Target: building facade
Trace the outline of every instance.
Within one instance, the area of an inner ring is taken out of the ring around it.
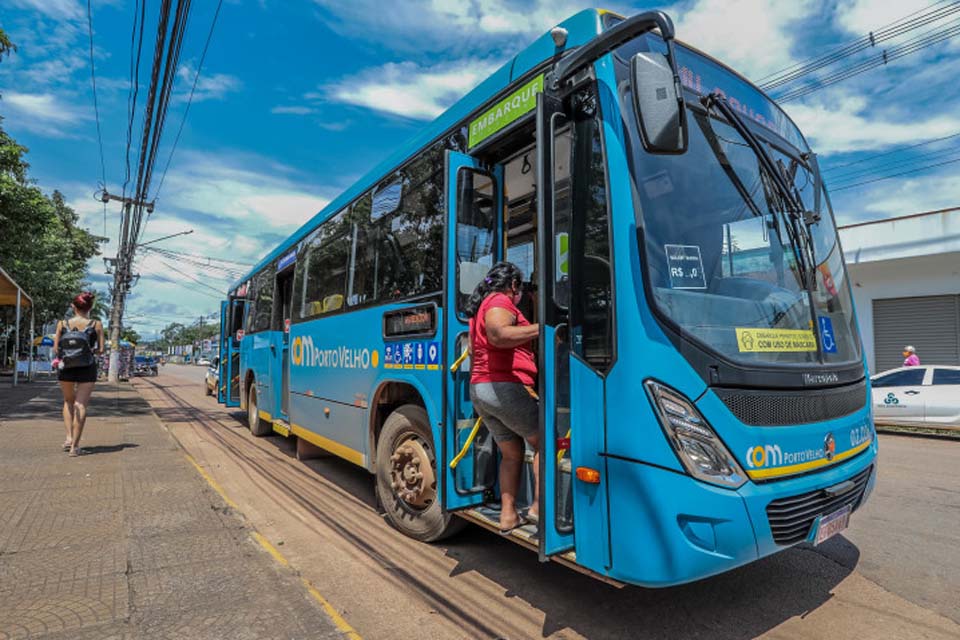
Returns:
[[[923,364],[960,365],[960,207],[844,226],[838,229],[848,267],[867,359],[872,374],[902,365],[902,348],[906,345],[914,346]]]

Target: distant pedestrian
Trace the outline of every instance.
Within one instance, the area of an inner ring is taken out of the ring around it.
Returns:
[[[82,292],[73,299],[72,306],[74,313],[73,317],[59,322],[54,339],[54,351],[57,355],[56,365],[59,383],[63,394],[63,417],[67,436],[62,448],[73,458],[86,453],[79,445],[87,414],[87,409],[97,377],[98,364],[96,354],[102,355],[104,350],[104,336],[101,322],[89,317],[96,296],[90,292]]]
[[[916,351],[914,347],[910,345],[904,347],[903,352],[902,352],[905,359],[903,365],[905,367],[916,366],[920,366],[920,360],[916,353]]]

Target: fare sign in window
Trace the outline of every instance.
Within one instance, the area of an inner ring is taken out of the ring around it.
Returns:
[[[676,289],[707,289],[701,256],[700,247],[693,245],[673,245],[669,244],[664,246],[668,265],[671,288]]]

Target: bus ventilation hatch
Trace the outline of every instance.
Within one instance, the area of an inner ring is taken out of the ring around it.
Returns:
[[[739,420],[751,426],[779,426],[811,423],[834,419],[848,415],[864,408],[867,401],[867,389],[865,380],[856,384],[838,388],[794,391],[779,391],[712,388],[716,394]]]
[[[773,501],[768,505],[766,510],[774,541],[781,545],[789,545],[804,541],[808,537],[811,527],[818,516],[827,515],[849,505],[853,511],[859,507],[872,469],[872,465],[852,478],[853,486],[846,492],[840,495],[828,495],[823,489]]]

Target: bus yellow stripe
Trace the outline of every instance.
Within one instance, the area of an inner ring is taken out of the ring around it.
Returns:
[[[330,439],[315,433],[295,424],[291,424],[291,430],[294,435],[303,439],[335,455],[360,466],[365,466],[365,457],[362,453],[345,446]]]
[[[268,422],[272,422],[272,416],[266,412],[262,410],[258,410],[258,414],[261,420],[267,421]]]
[[[752,479],[762,479],[794,474],[837,463],[853,456],[859,453],[865,449],[871,444],[872,440],[868,440],[860,445],[844,452],[836,455],[830,460],[823,458],[800,464],[757,470],[748,470],[747,473]]]

